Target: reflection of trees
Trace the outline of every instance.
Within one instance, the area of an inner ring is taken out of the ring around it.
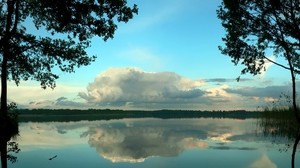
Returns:
[[[10,141],[12,137],[16,136],[18,133],[18,124],[16,118],[14,118],[10,116],[6,117],[8,118],[2,120],[1,125],[2,128],[6,129],[5,131],[1,131],[1,132],[0,136],[2,137],[1,140],[0,147],[2,168],[6,168],[7,166],[7,159],[11,161],[11,162],[15,162],[17,158],[14,156],[7,153],[13,152],[17,153],[19,151],[18,146],[19,145],[15,142]]]
[[[298,142],[299,144],[300,138],[300,130],[299,125],[297,121],[294,116],[294,113],[292,108],[286,109],[275,108],[271,109],[265,109],[261,116],[258,120],[258,126],[259,128],[262,132],[265,137],[270,137],[274,139],[285,139],[287,143],[286,145],[288,148],[292,146],[293,146],[292,159],[292,167],[295,167],[295,158]]]
[[[293,145],[292,160],[292,167],[295,167],[295,159],[297,148],[298,143],[299,145],[300,137],[300,132],[299,132],[295,139],[294,145]]]
[[[18,126],[18,122],[16,113],[8,113],[8,114],[4,119],[2,116],[0,123],[1,130],[0,133],[0,144],[1,162],[2,168],[6,168],[7,166],[7,160],[8,160],[14,163],[17,159],[16,157],[8,153],[12,152],[17,153],[19,152],[18,144],[16,142],[10,141],[13,138],[18,135],[19,131]],[[11,103],[7,106],[9,110],[17,108],[15,103]]]
[[[266,109],[262,114],[258,121],[258,124],[264,135],[264,136],[268,136],[276,138],[278,137],[285,138],[292,140],[298,135],[299,129],[297,121],[294,117],[294,115],[292,111],[292,109],[281,109],[276,108],[272,109]]]

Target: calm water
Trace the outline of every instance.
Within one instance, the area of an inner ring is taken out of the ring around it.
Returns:
[[[256,129],[256,120],[210,119],[125,119],[121,120],[99,121],[61,122],[39,123],[32,122],[28,123],[20,123],[20,135],[18,142],[22,151],[17,156],[19,162],[9,165],[9,167],[20,168],[56,168],[60,167],[65,168],[97,168],[101,167],[108,168],[133,168],[137,167],[146,168],[177,168],[197,167],[210,168],[259,168],[283,168],[290,167],[291,153],[291,149],[281,152],[282,149],[286,149],[284,140],[270,140],[260,135],[260,131]],[[300,165],[300,153],[297,152],[297,161],[296,165]],[[49,158],[57,156],[50,161]]]

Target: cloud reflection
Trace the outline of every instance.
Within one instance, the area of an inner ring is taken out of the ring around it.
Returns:
[[[38,148],[42,149],[43,148],[59,148],[70,145],[83,144],[84,144],[86,140],[82,138],[78,138],[78,136],[72,132],[79,131],[82,129],[82,125],[78,126],[75,126],[79,124],[80,123],[70,122],[71,123],[61,122],[41,123],[33,122],[30,122],[26,123],[20,123],[19,125],[20,135],[17,140],[23,152],[24,151],[29,151]],[[73,130],[69,132],[68,131],[68,130]]]
[[[173,157],[178,156],[187,151],[193,149],[200,149],[215,150],[219,152],[225,152],[226,150],[241,151],[246,151],[264,150],[266,147],[264,143],[258,144],[256,142],[265,140],[255,135],[255,129],[252,129],[254,120],[214,119],[204,118],[206,119],[170,119],[166,120],[160,119],[151,119],[131,119],[100,121],[61,122],[37,123],[20,123],[20,135],[19,143],[22,149],[26,148],[26,150],[46,148],[62,148],[71,145],[79,145],[88,143],[92,150],[96,150],[99,155],[112,162],[132,162],[130,163],[142,162],[151,157]],[[272,165],[265,155],[253,163],[252,168],[260,164]]]
[[[201,149],[207,148],[214,149],[255,150],[258,148],[252,148],[245,144],[241,144],[238,146],[234,146],[233,141],[229,139],[234,136],[244,134],[245,128],[250,122],[241,121],[239,120],[225,119],[215,122],[217,120],[209,119],[185,119],[177,120],[143,119],[135,120],[115,121],[115,123],[110,123],[106,125],[101,124],[92,126],[80,136],[86,136],[91,147],[95,148],[98,154],[107,159],[113,162],[143,162],[146,158],[158,156],[169,157],[177,156],[187,150],[196,148]],[[228,143],[232,144],[227,149]]]
[[[180,134],[176,134],[173,130],[166,128],[150,128],[132,127],[114,128],[110,127],[106,128],[95,127],[89,129],[86,135],[89,135],[89,142],[90,146],[96,148],[97,152],[105,158],[114,162],[143,162],[146,158],[156,156],[176,156],[184,151],[188,149],[197,148],[208,148],[208,143],[196,137],[192,134],[187,133],[186,137],[181,135],[183,130],[178,130]]]
[[[249,168],[263,168],[261,167],[268,168],[277,168],[277,167],[269,158],[266,154],[262,154],[264,155],[260,155],[262,156],[248,167]]]

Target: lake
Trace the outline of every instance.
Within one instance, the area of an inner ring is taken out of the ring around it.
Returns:
[[[227,167],[234,168],[283,168],[290,167],[292,149],[287,147],[288,141],[283,138],[268,138],[263,136],[254,119],[239,120],[237,119],[214,119],[206,118],[184,119],[165,119],[144,118],[140,119],[130,119],[70,122],[23,122],[19,124],[20,128],[20,135],[17,139],[21,152],[17,154],[18,160],[15,164],[9,163],[9,167],[18,168],[30,167],[31,168],[72,168],[76,167],[97,168],[101,167],[110,168],[177,168],[193,168],[197,167],[210,168],[223,168]],[[300,161],[299,152],[297,152],[296,165],[300,165]]]

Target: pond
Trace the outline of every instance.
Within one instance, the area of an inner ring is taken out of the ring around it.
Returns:
[[[152,168],[156,167],[163,168],[189,168],[199,167],[210,168],[222,168],[226,167],[249,168],[281,168],[290,167],[291,153],[292,149],[286,146],[287,140],[283,138],[270,139],[262,136],[262,132],[258,129],[256,119],[239,120],[235,119],[212,119],[208,118],[186,119],[164,119],[144,118],[142,119],[128,119],[101,121],[56,122],[32,122],[20,123],[20,135],[17,139],[21,152],[17,154],[18,160],[16,163],[10,163],[9,167],[18,168],[30,167],[31,168],[71,168],[78,167],[94,168],[98,167],[113,168]],[[297,152],[296,165],[300,165],[299,151]]]

